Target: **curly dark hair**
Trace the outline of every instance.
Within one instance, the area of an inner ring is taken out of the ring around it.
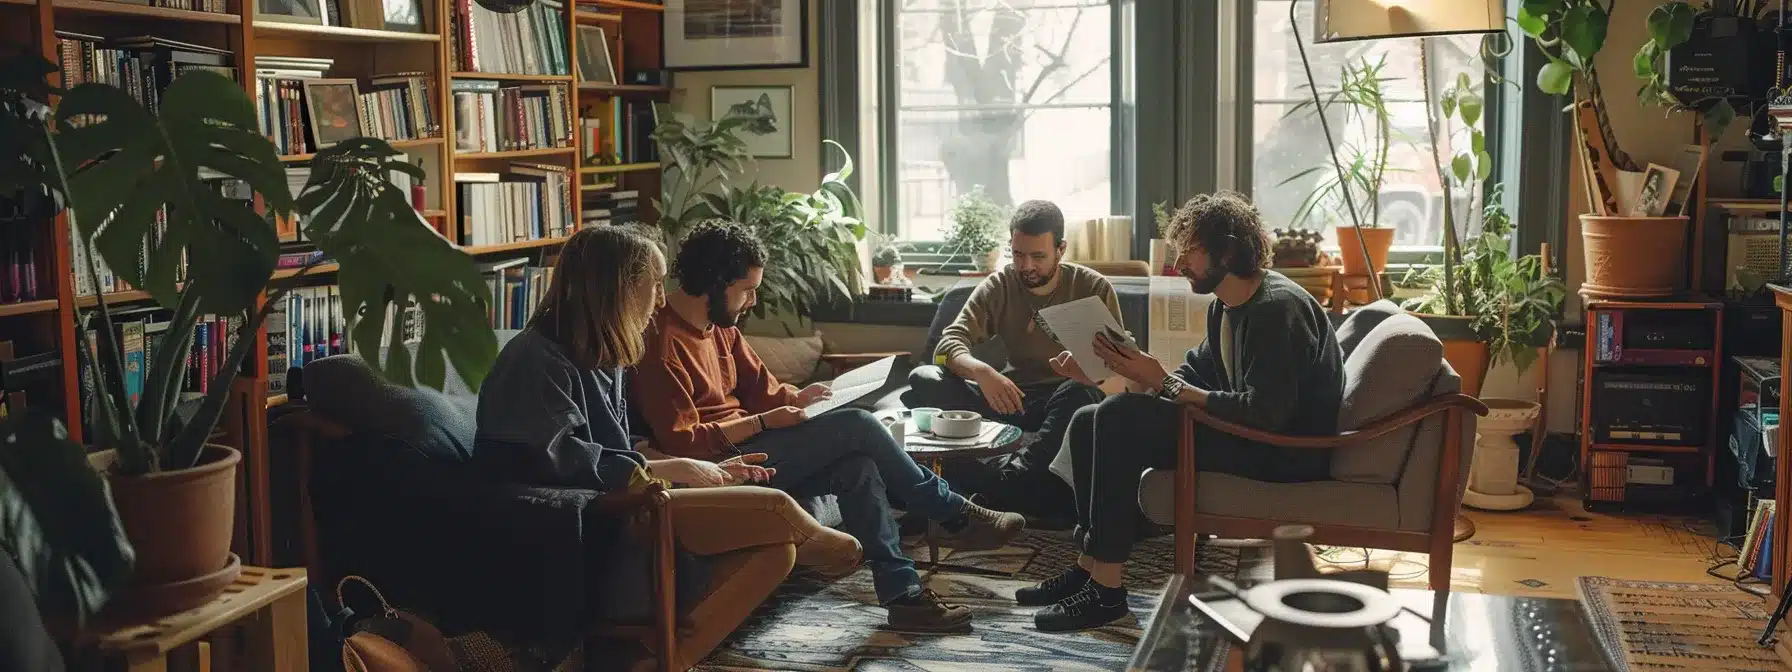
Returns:
[[[1246,276],[1268,267],[1272,259],[1270,239],[1262,226],[1260,212],[1248,198],[1232,190],[1194,196],[1172,214],[1163,234],[1174,250],[1184,251],[1197,248],[1207,253],[1230,274]]]
[[[726,289],[729,285],[747,276],[750,269],[765,266],[767,255],[761,242],[748,226],[725,219],[710,219],[696,225],[687,234],[681,244],[675,260],[674,271],[683,291],[694,296],[703,296]]]

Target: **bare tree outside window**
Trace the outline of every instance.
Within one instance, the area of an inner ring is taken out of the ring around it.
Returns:
[[[953,199],[980,184],[991,199],[1004,206],[1036,197],[1056,201],[1072,219],[1107,215],[1111,203],[1110,154],[1112,41],[1110,35],[1112,8],[1106,0],[901,0],[896,19],[897,142],[895,147],[897,235],[910,239],[936,239],[947,225]]]

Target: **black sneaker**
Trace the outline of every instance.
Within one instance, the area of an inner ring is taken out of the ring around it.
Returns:
[[[1127,591],[1123,588],[1108,588],[1090,580],[1078,592],[1035,613],[1035,627],[1042,632],[1071,632],[1099,628],[1131,616],[1127,603]]]
[[[1016,591],[1015,599],[1018,606],[1035,607],[1050,605],[1065,599],[1079,592],[1090,580],[1090,574],[1079,566],[1074,565],[1058,575],[1030,587],[1022,588]]]
[[[972,617],[970,609],[964,606],[947,604],[933,590],[923,589],[918,592],[893,601],[886,605],[887,613],[887,627],[893,630],[922,633],[960,633],[969,631]]]

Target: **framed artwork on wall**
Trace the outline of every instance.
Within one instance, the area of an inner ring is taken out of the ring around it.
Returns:
[[[801,68],[807,67],[808,0],[666,0],[662,25],[665,70],[707,70]]]
[[[735,134],[744,141],[751,156],[755,158],[792,158],[794,152],[793,141],[793,88],[789,86],[713,86],[711,92],[711,119],[719,120],[735,116],[752,116],[760,119],[743,127]]]

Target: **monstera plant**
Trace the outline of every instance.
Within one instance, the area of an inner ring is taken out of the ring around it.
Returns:
[[[96,258],[172,315],[160,347],[146,354],[140,395],[127,395],[120,337],[103,294],[92,310],[71,315],[81,347],[74,353],[92,374],[88,417],[93,448],[110,452],[101,469],[137,558],[132,585],[155,586],[217,578],[234,566],[229,551],[237,451],[208,443],[264,321],[292,288],[314,278],[319,261],[279,280],[274,277],[279,248],[275,221],[297,217],[305,236],[334,263],[352,346],[393,383],[442,386],[450,365],[475,389],[497,353],[483,298],[489,293],[471,258],[427,226],[387,175],[390,169],[425,176],[380,140],[353,139],[318,152],[301,194],[292,195],[276,148],[258,131],[257,110],[240,83],[206,70],[186,71],[160,93],[154,112],[114,86],[86,83],[63,91],[43,84],[55,68],[33,55],[1,67],[0,97],[24,109],[59,97],[49,117],[1,114],[0,176],[6,184],[53,193],[62,204],[80,264],[73,270],[99,285]],[[9,548],[50,545],[71,526],[102,525],[27,505],[37,525],[15,525],[8,502],[31,495],[17,484],[39,478],[77,486],[91,475],[69,473],[70,460],[0,459],[7,472],[0,503]],[[232,341],[196,403],[181,404],[199,316],[231,317]],[[29,416],[8,420],[0,450],[82,452],[59,428]],[[425,324],[415,350],[393,346],[380,358],[381,335],[406,333],[406,305],[417,305]],[[167,472],[194,472],[191,478],[157,478]]]

